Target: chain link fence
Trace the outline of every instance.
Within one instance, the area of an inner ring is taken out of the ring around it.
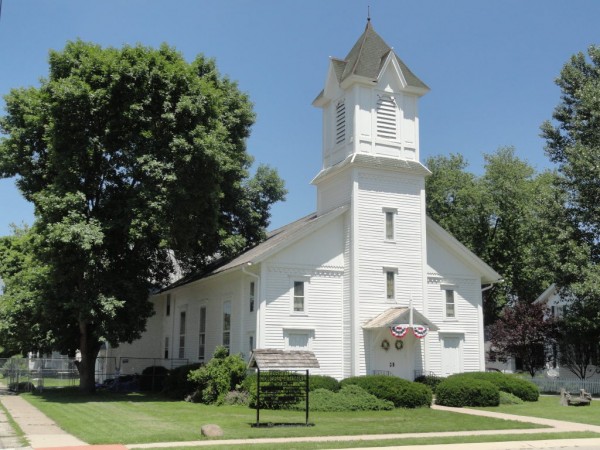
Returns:
[[[168,371],[177,367],[189,364],[188,359],[170,359],[127,357],[99,357],[96,362],[95,371],[95,379],[98,387],[116,391],[132,391],[143,390],[155,392],[162,390]],[[26,392],[34,390],[40,391],[44,389],[79,386],[78,360],[74,358],[30,358],[14,357],[0,359],[0,388],[8,389],[15,392]]]

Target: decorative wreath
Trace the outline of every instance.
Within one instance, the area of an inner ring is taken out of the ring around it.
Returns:
[[[381,343],[381,348],[382,348],[387,351],[389,349],[390,345],[389,341],[386,339],[384,339]]]
[[[403,349],[403,341],[399,339],[398,338],[395,342],[395,347],[398,351],[399,350]]]

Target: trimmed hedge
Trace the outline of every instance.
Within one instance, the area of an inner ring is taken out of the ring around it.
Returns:
[[[188,374],[192,371],[196,370],[202,366],[202,363],[194,363],[196,364],[185,365],[170,370],[165,380],[163,393],[169,397],[182,400],[187,396],[192,394],[195,390],[197,386],[196,383],[190,382],[188,379]]]
[[[467,373],[456,374],[449,377],[450,378],[462,378],[470,380],[484,380],[490,382],[498,387],[499,390],[510,393],[518,397],[524,401],[537,401],[539,397],[539,390],[536,385],[526,380],[513,375],[496,372],[465,372]]]
[[[363,376],[352,377],[342,380],[340,384],[341,388],[350,385],[358,385],[366,391],[380,399],[392,401],[395,407],[413,408],[420,407],[430,407],[432,400],[432,392],[430,388],[422,384],[413,382],[397,377],[385,375],[367,375]]]
[[[451,376],[439,384],[436,389],[436,404],[444,406],[456,407],[473,406],[498,406],[500,398],[498,387],[491,382],[474,378],[458,377]]]
[[[140,377],[140,390],[144,391],[148,391],[159,392],[163,390],[165,384],[165,380],[168,375],[169,371],[168,369],[162,366],[149,366],[144,369]]]
[[[436,388],[445,378],[440,376],[432,375],[422,375],[415,378],[415,382],[423,384],[427,386],[428,386],[434,393]]]
[[[356,385],[347,385],[337,392],[321,388],[311,391],[309,401],[309,407],[311,411],[324,411],[331,412],[354,411],[370,411],[393,410],[394,406],[392,402],[387,400],[382,400],[373,395]],[[292,406],[291,409],[296,410],[305,410],[305,401]]]
[[[309,375],[309,391],[314,391],[318,389],[325,389],[334,392],[338,392],[340,389],[340,385],[338,381],[334,378],[329,376],[321,375]]]

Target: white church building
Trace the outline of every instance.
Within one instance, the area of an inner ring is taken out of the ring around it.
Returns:
[[[316,212],[271,232],[263,243],[202,273],[182,279],[151,298],[156,314],[148,320],[147,330],[140,340],[106,351],[105,357],[184,358],[190,363],[208,361],[219,344],[248,358],[253,349],[307,349],[315,353],[321,368],[316,372],[340,379],[357,375],[383,373],[410,379],[424,372],[438,375],[485,370],[482,291],[502,277],[426,215],[425,179],[431,172],[419,162],[419,98],[429,91],[367,22],[366,29],[344,59],[331,59],[324,88],[312,103],[323,112],[322,166],[312,181],[318,194]]]

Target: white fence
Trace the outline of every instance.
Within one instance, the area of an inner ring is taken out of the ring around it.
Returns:
[[[600,381],[596,380],[592,381],[582,380],[575,378],[558,378],[554,379],[550,378],[525,378],[530,381],[531,381],[538,386],[541,393],[560,393],[562,387],[569,393],[578,393],[582,388],[593,395],[600,396]]]

